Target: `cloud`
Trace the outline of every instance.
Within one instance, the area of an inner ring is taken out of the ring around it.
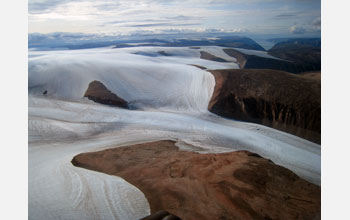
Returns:
[[[28,5],[28,9],[29,13],[34,14],[39,14],[48,12],[56,8],[57,6],[65,4],[73,0],[49,0],[51,1],[43,0],[29,0]]]
[[[296,17],[296,15],[294,14],[281,14],[274,16],[274,18],[281,19],[288,19]]]
[[[295,25],[290,27],[289,31],[293,34],[299,34],[312,33],[316,33],[321,31],[321,17],[316,17],[311,23],[302,25]]]
[[[291,32],[289,33],[296,34],[303,34],[307,32],[307,31],[304,27],[295,25],[291,27],[290,27],[289,31]]]
[[[321,31],[321,17],[319,17],[315,19],[312,23],[312,29],[315,31]]]
[[[46,43],[53,42],[58,44],[60,43],[75,42],[79,41],[92,40],[100,37],[97,37],[99,36],[93,34],[79,33],[71,33],[67,32],[67,33],[56,32],[54,33],[47,34],[35,33],[30,33],[28,36],[28,41],[29,45],[45,44]]]
[[[118,26],[133,27],[142,27],[161,26],[178,26],[182,25],[186,26],[191,25],[198,25],[202,24],[198,22],[194,23],[194,21],[199,21],[201,17],[194,16],[190,16],[178,15],[179,16],[164,17],[156,19],[136,19],[121,20],[109,21],[104,23],[105,25],[112,24],[117,24],[115,25],[121,24]],[[180,24],[179,21],[183,21]]]
[[[169,23],[148,23],[142,24],[126,25],[128,24],[124,25],[120,25],[122,26],[127,27],[149,27],[166,26],[170,26],[168,27],[175,26],[189,26],[200,25],[200,23],[173,23],[167,22]]]
[[[93,0],[29,0],[29,32],[49,33],[54,32],[75,32],[73,31],[88,33],[112,33],[116,31],[122,34],[127,34],[141,29],[147,31],[151,31],[155,29],[184,28],[190,27],[199,30],[199,28],[211,29],[240,30],[249,30],[256,33],[260,33],[287,34],[289,27],[293,24],[303,24],[302,28],[293,28],[290,32],[302,32],[303,27],[308,33],[312,28],[314,32],[320,29],[320,25],[314,24],[306,25],[310,18],[320,16],[320,12],[317,5],[320,0],[101,0],[97,1]],[[315,8],[312,4],[316,3]]]

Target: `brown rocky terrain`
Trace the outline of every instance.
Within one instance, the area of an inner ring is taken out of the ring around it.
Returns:
[[[321,72],[317,71],[312,71],[308,72],[304,72],[299,75],[306,77],[307,78],[315,79],[320,80],[321,80]]]
[[[208,68],[198,65],[194,64],[188,64],[190,65],[198,68],[204,70]]]
[[[186,220],[211,219],[242,219],[246,220],[253,219],[320,219],[320,187],[301,179],[291,171],[275,164],[269,160],[247,151],[240,151],[218,154],[202,154],[179,150],[174,141],[156,141],[158,142],[146,143],[109,149],[97,152],[83,153],[74,157],[72,161],[73,165],[121,177],[137,187],[144,193],[149,202],[153,214],[160,210],[164,210]]]
[[[116,106],[124,108],[128,108],[128,103],[124,100],[113,93],[104,86],[101,82],[97,81],[92,81],[89,85],[87,90],[85,93],[84,97],[85,97],[98,103]]]
[[[291,39],[286,41],[280,42],[278,43],[268,51],[268,54],[280,59],[280,60],[261,57],[253,55],[248,55],[234,49],[223,49],[229,55],[236,58],[239,62],[241,69],[270,69],[281,70],[293,73],[300,73],[308,71],[321,71],[321,53],[320,40],[300,39]]]
[[[228,55],[236,58],[238,62],[241,69],[268,69],[281,70],[293,73],[298,73],[297,68],[294,63],[288,61],[275,59],[262,57],[253,55],[248,55],[234,49],[223,49],[224,52],[228,54]]]
[[[174,215],[166,211],[162,210],[160,211],[159,211],[148,216],[141,219],[139,220],[181,220],[181,219]]]
[[[200,51],[200,56],[201,54],[200,58],[202,59],[211,60],[209,61],[224,62],[228,62],[228,61],[222,58],[218,57],[215,56],[209,53],[204,51]]]
[[[320,45],[313,45],[303,44],[303,40],[297,40],[295,41],[291,41],[281,42],[277,44],[268,51],[268,54],[286,60],[293,62],[295,65],[295,72],[297,73],[309,71],[321,71],[321,49]],[[319,44],[321,43],[319,40]]]
[[[258,123],[291,133],[320,144],[321,138],[321,83],[319,79],[302,75],[297,75],[275,70],[251,69],[233,69],[231,70],[215,70],[209,71],[214,75],[216,83],[213,94],[208,107],[209,111],[224,117],[251,122]]]

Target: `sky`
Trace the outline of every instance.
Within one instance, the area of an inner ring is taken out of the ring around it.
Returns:
[[[218,32],[248,34],[278,34],[303,35],[320,33],[321,25],[321,0],[315,0],[113,0],[29,0],[29,33],[39,33],[44,34],[58,32],[111,35],[153,34]]]

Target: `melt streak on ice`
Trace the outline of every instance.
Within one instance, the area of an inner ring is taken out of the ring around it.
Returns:
[[[196,64],[211,69],[238,68],[234,58],[227,57],[220,47],[201,47],[201,49],[158,47],[134,47],[119,49],[107,48],[65,51],[30,51],[29,57],[29,219],[139,219],[150,214],[150,209],[147,200],[141,191],[121,178],[76,167],[70,162],[74,156],[80,153],[145,142],[167,139],[177,140],[180,147],[189,150],[195,150],[201,153],[217,153],[238,150],[248,150],[259,154],[275,162],[292,170],[303,178],[320,185],[320,146],[295,136],[260,125],[224,119],[208,112],[207,107],[215,85],[214,77],[208,72],[187,64]],[[89,83],[94,80],[101,81],[107,88],[130,103],[137,110],[128,110],[97,104],[83,97]],[[224,63],[200,59],[200,49],[230,62]],[[196,146],[196,149],[191,149],[188,144]]]

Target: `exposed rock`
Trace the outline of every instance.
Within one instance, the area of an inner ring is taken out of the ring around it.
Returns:
[[[87,90],[85,93],[84,97],[86,97],[91,100],[95,101],[95,102],[103,104],[116,106],[124,108],[128,108],[128,103],[124,100],[113,93],[104,86],[101,82],[97,81],[92,81],[89,85]]]
[[[194,64],[188,64],[190,65],[198,68],[204,70],[208,68],[198,65]]]
[[[253,219],[320,219],[320,187],[301,179],[291,171],[275,164],[268,160],[248,151],[241,151],[218,154],[201,154],[193,152],[181,151],[176,147],[174,141],[159,141],[155,142],[139,144],[130,146],[113,148],[97,152],[79,154],[73,158],[72,163],[77,166],[121,177],[137,187],[144,193],[149,202],[153,214],[160,210],[165,210],[183,219],[189,220],[208,219],[242,219],[246,220]]]
[[[158,54],[165,56],[172,56],[164,51],[158,51]]]
[[[268,54],[280,59],[280,60],[261,57],[253,55],[248,55],[234,49],[223,49],[227,54],[236,58],[239,62],[241,69],[270,69],[281,70],[293,73],[299,73],[309,71],[321,71],[321,40],[317,38],[309,39],[304,39],[300,38],[298,39],[288,39],[277,41],[278,43],[268,51]]]
[[[222,58],[218,57],[215,56],[209,53],[204,51],[200,51],[201,56],[199,57],[202,59],[204,59],[217,62],[228,62],[228,61]]]
[[[181,220],[181,219],[174,215],[173,215],[166,211],[162,210],[157,212],[153,214],[151,214],[151,215],[141,219],[142,220]]]
[[[304,72],[300,74],[302,76],[306,78],[309,78],[317,80],[321,80],[321,72],[317,71],[312,71],[308,72]]]
[[[236,58],[238,62],[241,69],[268,69],[281,70],[293,73],[297,73],[298,72],[296,67],[294,63],[288,61],[270,58],[267,58],[254,55],[248,55],[234,49],[223,49],[224,52],[228,54],[228,55]]]
[[[320,144],[321,134],[321,85],[320,80],[275,70],[254,70],[234,69],[232,70],[215,70],[209,71],[214,75],[216,83],[213,94],[208,107],[210,111],[221,116],[246,121],[263,124],[268,126],[294,134]]]
[[[282,59],[292,61],[295,66],[295,72],[298,73],[308,71],[321,71],[321,49],[320,45],[312,45],[307,44],[301,40],[289,40],[291,41],[281,42],[277,44],[267,52],[271,55]],[[321,43],[319,39],[319,44]]]

